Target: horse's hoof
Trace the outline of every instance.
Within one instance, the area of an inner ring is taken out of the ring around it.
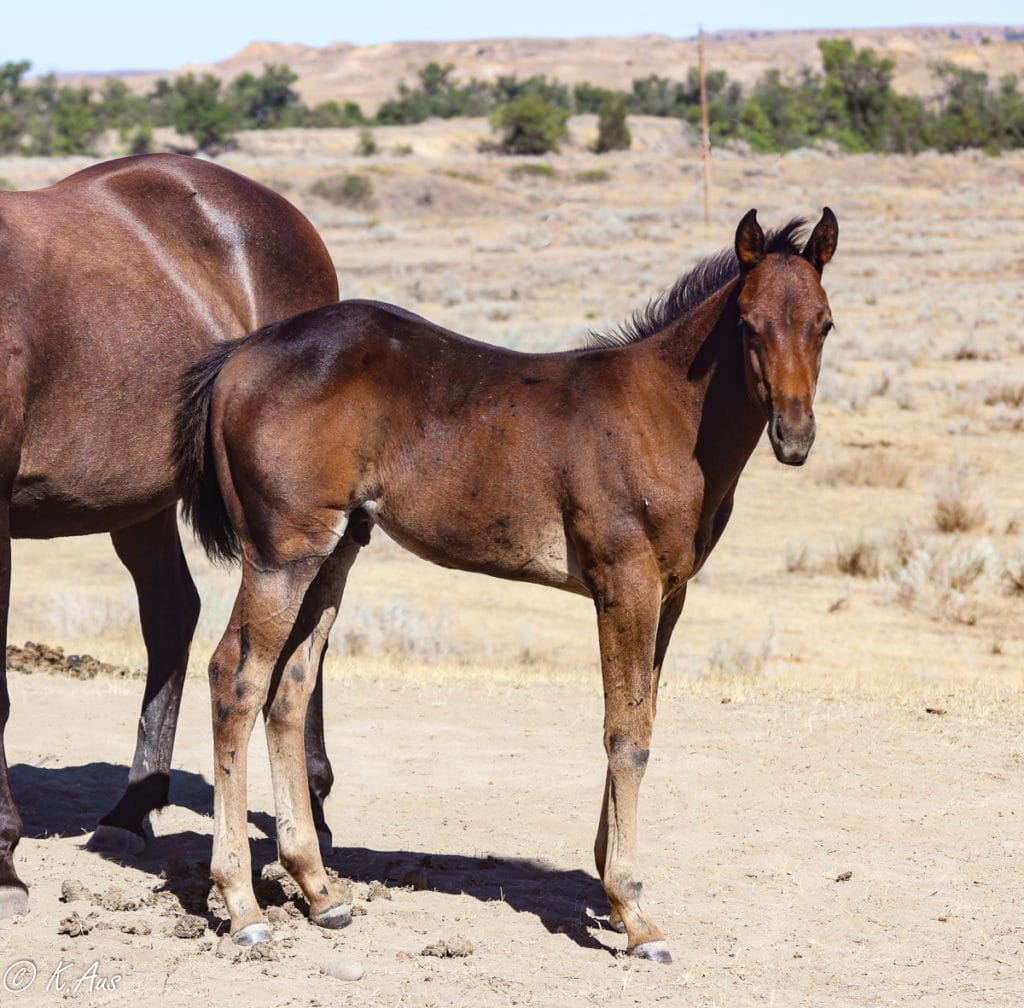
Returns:
[[[143,853],[147,846],[145,837],[128,829],[111,825],[99,824],[85,845],[87,850],[102,853],[122,855],[138,855]]]
[[[273,937],[271,930],[268,924],[260,922],[243,927],[231,935],[233,941],[239,946],[248,947],[271,941]]]
[[[28,893],[19,886],[1,886],[0,891],[0,919],[22,916],[29,913]]]
[[[350,907],[344,903],[315,915],[311,915],[311,921],[321,927],[334,930],[346,927],[352,922]]]
[[[669,964],[673,962],[668,943],[662,940],[642,943],[629,950],[628,954],[635,957],[644,959],[661,964]]]

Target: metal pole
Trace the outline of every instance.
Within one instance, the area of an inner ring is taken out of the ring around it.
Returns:
[[[703,142],[704,213],[705,226],[710,227],[711,156],[710,136],[704,50],[704,37],[701,25],[698,31],[700,96]]]

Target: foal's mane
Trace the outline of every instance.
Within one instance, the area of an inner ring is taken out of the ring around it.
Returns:
[[[671,288],[651,300],[617,328],[608,333],[590,332],[587,346],[594,348],[604,348],[628,345],[642,340],[662,330],[683,317],[712,294],[739,275],[739,263],[734,249],[727,248],[702,260],[689,271],[681,276]],[[782,227],[765,233],[765,253],[800,254],[807,222],[804,218],[795,218]]]

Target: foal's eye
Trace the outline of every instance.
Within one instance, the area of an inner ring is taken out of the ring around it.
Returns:
[[[834,322],[830,319],[824,324],[822,332],[823,337],[827,336],[834,328]]]

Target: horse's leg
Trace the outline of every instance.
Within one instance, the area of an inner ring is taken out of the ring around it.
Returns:
[[[191,640],[199,614],[200,600],[183,556],[174,506],[137,525],[110,534],[116,553],[132,576],[137,591],[141,624],[148,657],[147,677],[137,735],[137,743],[125,793],[110,812],[103,817],[89,844],[93,850],[140,850],[145,846],[144,821],[150,812],[167,805],[171,759]]]
[[[654,721],[655,693],[654,659],[659,619],[660,585],[654,561],[591,568],[587,573],[597,611],[605,701],[604,739],[608,762],[602,879],[614,919],[624,925],[630,954],[666,963],[672,959],[659,927],[642,907],[637,852],[637,814],[639,790],[647,764]]]
[[[655,646],[652,695],[652,721],[656,715],[658,690],[664,658],[675,626],[684,606],[686,594],[685,583],[676,593],[663,600],[660,611]],[[609,770],[606,774],[606,781],[594,851],[596,865],[599,877],[603,878],[607,853],[608,819],[608,798],[610,787],[611,775]],[[625,932],[625,926],[616,909],[612,908],[609,918],[609,926],[621,933]]]
[[[7,622],[9,609],[11,566],[10,508],[9,496],[0,505],[0,635],[0,643],[4,648],[4,662],[0,672],[0,918],[11,917],[27,913],[29,909],[27,888],[18,876],[14,866],[14,852],[23,834],[23,824],[12,795],[4,746],[4,733],[10,711],[10,700],[7,681],[6,663]]]
[[[273,687],[282,677],[282,657],[290,638],[296,640],[295,627],[306,592],[319,569],[320,561],[303,559],[278,569],[260,570],[246,560],[243,565],[242,581],[228,627],[214,653],[209,670],[213,719],[214,753],[214,830],[211,876],[220,889],[231,917],[231,934],[238,944],[250,945],[271,939],[271,933],[253,892],[247,824],[247,748],[257,714],[267,706]],[[325,878],[326,897],[320,912],[344,902],[339,898],[331,899],[333,887]],[[297,756],[302,770],[302,789],[306,788],[302,750]]]
[[[339,607],[347,576],[360,547],[346,536],[334,554],[326,560],[308,591],[293,633],[283,652],[278,681],[272,688],[265,712],[267,739],[273,777],[280,862],[300,886],[310,905],[310,919],[327,928],[340,928],[351,922],[349,907],[339,902],[326,876],[314,826],[303,741],[309,730],[307,705],[316,686],[322,683],[323,654]],[[322,711],[317,713],[322,733]]]
[[[313,691],[310,697],[306,718],[304,737],[307,775],[309,786],[311,808],[321,854],[329,854],[333,849],[333,837],[324,812],[324,803],[330,792],[334,781],[333,771],[326,749],[324,734],[323,693],[323,661],[324,649],[321,649]]]

